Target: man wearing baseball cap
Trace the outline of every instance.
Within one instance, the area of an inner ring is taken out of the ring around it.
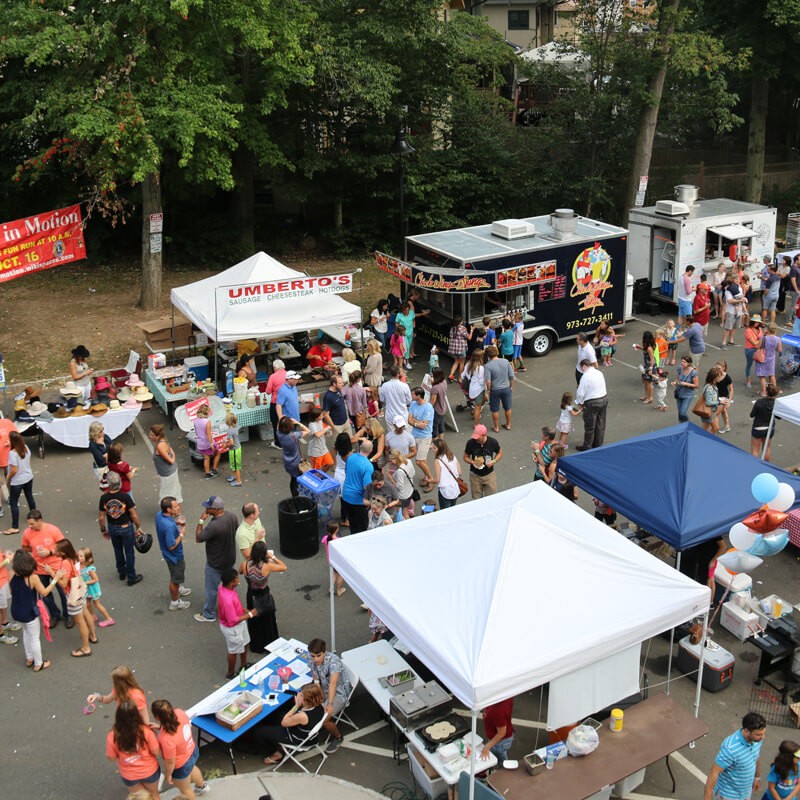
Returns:
[[[277,395],[276,408],[278,420],[283,416],[287,416],[299,422],[300,420],[299,397],[297,389],[297,385],[301,378],[300,374],[295,371],[290,371],[286,373],[286,378],[284,383],[280,388]]]
[[[202,503],[203,511],[197,524],[196,533],[196,542],[205,543],[206,561],[205,572],[204,603],[202,612],[194,615],[194,619],[199,622],[217,622],[217,595],[222,573],[235,566],[237,553],[235,539],[238,522],[236,515],[224,509],[224,500],[218,496],[212,496]]]
[[[503,456],[503,452],[497,440],[489,436],[485,425],[477,424],[470,439],[465,446],[464,461],[470,465],[470,486],[473,499],[477,499],[497,493],[496,476],[494,472],[494,467]]]
[[[385,454],[394,448],[408,459],[413,459],[417,452],[416,441],[407,426],[407,417],[398,414],[392,421],[393,428],[385,435]]]

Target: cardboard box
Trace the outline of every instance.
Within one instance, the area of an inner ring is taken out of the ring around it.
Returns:
[[[156,350],[166,347],[171,347],[173,343],[172,319],[170,315],[142,323],[138,323],[137,327],[142,331],[145,339],[152,348]],[[174,320],[174,338],[175,346],[188,346],[193,335],[192,322],[182,315],[176,314]]]
[[[747,611],[730,600],[723,604],[720,617],[720,625],[735,636],[739,641],[743,641],[753,635],[754,629],[757,625],[759,621],[758,615],[753,612]]]

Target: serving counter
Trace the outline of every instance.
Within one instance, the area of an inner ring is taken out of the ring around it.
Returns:
[[[558,760],[552,769],[530,776],[524,769],[495,771],[488,779],[489,785],[508,800],[585,800],[606,787],[617,783],[707,734],[709,729],[706,724],[676,702],[670,695],[657,694],[625,710],[623,730],[614,734],[605,723],[599,731],[600,742],[596,751],[588,756],[577,758],[570,757]]]

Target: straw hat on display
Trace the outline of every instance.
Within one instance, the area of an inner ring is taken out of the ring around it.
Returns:
[[[98,403],[90,407],[89,412],[92,416],[101,416],[107,413],[108,409],[105,403]]]
[[[138,387],[144,385],[143,381],[135,374],[131,374],[129,378],[124,385],[131,387]]]
[[[60,406],[53,414],[54,419],[63,419],[71,417],[70,412],[69,412],[65,406]]]
[[[131,388],[124,386],[118,390],[117,395],[117,399],[122,403],[128,400],[132,395]]]
[[[122,407],[128,409],[136,409],[136,410],[140,409],[140,405],[131,395],[125,402]]]
[[[140,386],[136,386],[134,390],[134,395],[135,399],[139,402],[144,402],[153,399],[153,395],[146,386],[142,385]]]
[[[118,410],[122,407],[119,399],[112,399],[109,403],[109,411],[113,411]]]
[[[112,387],[108,381],[107,377],[103,376],[99,376],[95,381],[95,387],[94,387],[96,391],[107,391]]]
[[[71,416],[74,417],[79,417],[88,415],[89,411],[81,405],[77,405],[73,410]]]
[[[28,409],[29,414],[34,417],[38,417],[42,415],[49,415],[48,409],[46,405],[40,401],[37,400],[32,403]]]
[[[39,399],[39,393],[37,389],[31,386],[29,386],[24,388],[24,402],[29,403],[36,399]]]
[[[59,388],[59,393],[65,397],[76,397],[83,394],[83,390],[76,385],[75,381],[67,381],[65,385]]]

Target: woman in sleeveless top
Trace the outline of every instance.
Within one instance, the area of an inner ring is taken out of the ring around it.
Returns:
[[[255,735],[264,746],[273,750],[272,755],[264,759],[264,763],[270,766],[278,765],[284,758],[283,752],[278,745],[280,743],[297,744],[303,741],[324,716],[324,696],[321,688],[315,682],[302,687],[301,692],[297,695],[294,706],[282,718],[280,726],[260,726],[255,729]]]
[[[248,620],[251,653],[264,653],[267,645],[279,637],[275,610],[275,603],[268,584],[270,573],[286,571],[287,565],[274,554],[270,555],[263,540],[258,540],[252,545],[250,557],[240,566],[240,571],[245,577],[247,584],[247,607],[255,609],[258,615]]]
[[[159,498],[174,497],[179,503],[183,503],[182,490],[179,477],[177,460],[174,451],[166,438],[164,424],[155,424],[150,427],[149,436],[154,445],[153,456],[154,467],[160,479]]]

